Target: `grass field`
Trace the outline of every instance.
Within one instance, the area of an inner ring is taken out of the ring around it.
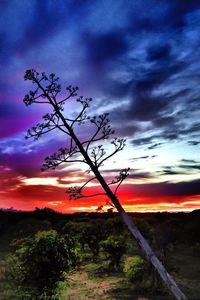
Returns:
[[[105,275],[100,277],[96,276],[92,278],[88,274],[85,270],[83,267],[82,269],[69,276],[70,284],[67,289],[63,294],[63,300],[87,300],[91,299],[104,300],[112,299],[115,300],[142,299],[152,299],[159,300],[157,299],[163,300],[172,299],[165,296],[164,297],[160,295],[153,298],[148,298],[148,292],[144,292],[140,291],[136,292],[134,288],[129,285],[124,278],[123,274],[113,274]]]

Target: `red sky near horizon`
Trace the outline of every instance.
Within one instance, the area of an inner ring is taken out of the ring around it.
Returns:
[[[153,0],[147,1],[128,2],[124,6],[124,0],[112,1],[92,1],[63,1],[58,6],[56,1],[39,1],[1,2],[0,7],[2,16],[0,61],[4,72],[0,82],[0,208],[13,207],[20,210],[32,210],[36,207],[49,207],[62,212],[93,211],[102,204],[107,211],[106,197],[85,198],[77,200],[69,200],[66,191],[70,186],[79,185],[88,179],[87,168],[79,164],[69,164],[55,170],[41,171],[44,158],[67,144],[67,138],[58,132],[49,133],[36,141],[31,139],[25,140],[26,131],[40,121],[42,116],[47,112],[47,107],[40,105],[25,106],[22,100],[32,87],[31,83],[23,80],[25,70],[33,68],[39,72],[54,73],[59,76],[62,87],[62,97],[65,93],[65,87],[71,84],[80,87],[79,96],[94,97],[89,113],[93,116],[108,112],[117,137],[126,138],[126,147],[103,166],[102,173],[106,180],[110,180],[119,174],[121,169],[130,168],[130,174],[119,189],[118,196],[125,209],[129,211],[188,211],[200,208],[200,128],[199,115],[200,111],[199,56],[200,5],[191,1],[163,1],[159,4]],[[77,105],[72,101],[65,106],[65,114],[73,118],[78,111]],[[93,131],[84,125],[76,130],[81,140]],[[85,193],[96,193],[100,188],[96,185],[91,185]],[[108,141],[105,145],[108,154],[111,149]]]

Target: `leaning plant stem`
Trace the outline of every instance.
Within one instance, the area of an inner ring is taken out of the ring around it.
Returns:
[[[136,240],[139,246],[144,253],[147,260],[152,264],[159,274],[162,279],[168,287],[173,295],[178,300],[188,300],[186,296],[182,292],[179,288],[171,275],[167,271],[161,262],[157,257],[147,241],[142,235],[132,220],[124,210],[115,194],[112,191],[104,179],[99,171],[97,166],[94,165],[85,149],[74,132],[72,128],[68,123],[60,111],[58,106],[53,102],[51,98],[42,87],[39,82],[37,82],[44,92],[49,101],[54,108],[57,115],[59,116],[67,130],[68,130],[69,134],[79,149],[85,160],[91,169],[104,190],[108,197],[112,202],[122,218],[124,222],[133,236]]]
[[[146,258],[155,268],[160,275],[163,280],[169,288],[177,300],[187,300],[186,296],[180,290],[172,277],[166,270],[161,262],[157,257],[149,245],[146,239],[145,239],[137,228],[132,220],[125,211],[121,205],[118,199],[107,184],[96,166],[95,167],[90,158],[72,129],[67,123],[63,117],[59,110],[56,111],[59,113],[60,117],[68,130],[70,134],[80,151],[83,156],[99,182],[106,193],[116,208],[125,223],[132,234],[136,240],[139,246],[145,254]]]

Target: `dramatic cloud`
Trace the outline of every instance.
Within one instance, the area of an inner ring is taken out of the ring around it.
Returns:
[[[180,209],[192,209],[192,204],[198,209],[199,185],[200,106],[199,61],[200,1],[163,1],[147,0],[131,1],[126,0],[64,1],[12,1],[1,1],[0,39],[1,47],[0,60],[3,70],[0,82],[0,162],[2,186],[0,198],[3,207],[12,206],[20,208],[34,208],[34,205],[41,206],[45,203],[58,209],[72,211],[87,207],[95,207],[97,200],[80,200],[81,205],[68,203],[64,189],[77,178],[78,185],[87,177],[81,172],[86,170],[80,165],[63,166],[57,170],[44,173],[40,171],[44,158],[68,143],[65,137],[57,133],[45,137],[35,142],[24,139],[26,130],[39,122],[42,116],[46,111],[46,107],[36,106],[27,109],[22,102],[23,97],[32,86],[22,80],[26,69],[35,68],[40,72],[55,73],[59,76],[63,88],[71,84],[80,86],[80,94],[94,98],[93,105],[90,111],[92,115],[108,111],[112,123],[116,130],[116,135],[128,139],[125,151],[102,168],[106,179],[116,176],[123,167],[130,167],[132,171],[124,188],[121,189],[120,196],[127,209],[131,210],[131,205],[139,205],[134,197],[141,198],[139,201],[152,208],[151,203],[156,204],[159,209],[168,208],[168,202],[172,201],[176,209],[175,198],[185,203]],[[71,102],[65,111],[71,115],[75,114],[77,107]],[[89,128],[85,127],[79,131],[82,140],[86,137]],[[45,184],[45,178],[52,178],[52,182],[56,182],[56,186]],[[43,178],[43,185],[31,184],[38,178]],[[156,203],[152,200],[155,195]]]

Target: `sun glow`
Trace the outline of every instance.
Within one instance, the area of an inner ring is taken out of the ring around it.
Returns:
[[[72,177],[64,177],[61,179],[57,177],[40,177],[26,178],[22,178],[21,183],[27,186],[42,186],[40,185],[49,186],[59,187],[61,188],[66,187],[70,187],[75,185],[77,186],[81,186],[89,179],[84,177],[78,176],[74,176]],[[95,182],[89,182],[87,185],[87,187],[95,187],[99,185],[98,183],[94,181]]]
[[[57,184],[57,177],[47,177],[45,178],[36,177],[32,178],[26,178],[22,180],[22,184],[23,183],[26,185],[39,185],[37,186],[43,185],[56,186]]]

